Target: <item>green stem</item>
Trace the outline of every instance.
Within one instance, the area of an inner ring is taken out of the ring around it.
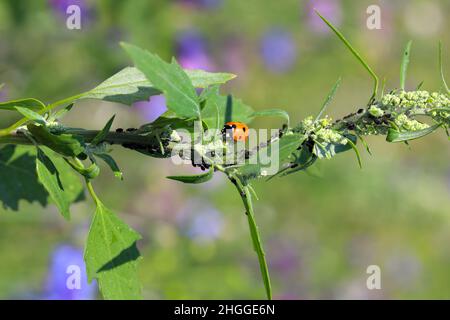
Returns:
[[[90,194],[96,205],[97,206],[98,206],[102,203],[96,194],[91,181],[87,178],[85,179],[87,188]]]
[[[238,178],[232,175],[229,176],[236,181],[235,185],[241,197],[245,207],[251,236],[253,244],[254,249],[257,254],[259,262],[260,269],[264,284],[266,292],[267,297],[270,301],[272,298],[272,291],[270,277],[269,272],[261,239],[257,225],[255,219],[251,195],[248,186],[244,186]]]

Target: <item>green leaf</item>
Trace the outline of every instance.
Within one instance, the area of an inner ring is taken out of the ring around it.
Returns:
[[[28,109],[38,111],[44,108],[45,108],[45,104],[42,102],[36,99],[32,98],[28,98],[24,99],[21,99],[8,101],[4,102],[0,102],[0,110],[8,110],[15,111],[17,106],[18,107],[24,108]]]
[[[425,136],[433,132],[439,128],[442,124],[437,124],[432,126],[425,129],[414,131],[401,132],[393,128],[390,128],[387,135],[386,140],[386,141],[391,142],[400,142],[417,139]]]
[[[406,46],[403,54],[401,66],[400,75],[400,87],[403,91],[405,90],[405,86],[407,70],[409,64],[410,58],[410,51],[412,43],[412,41],[409,41]]]
[[[213,73],[209,72],[199,69],[184,69],[185,73],[187,74],[195,88],[206,88],[210,86],[215,85],[223,84],[235,78],[236,75],[229,73]]]
[[[320,119],[335,95],[336,92],[341,82],[341,78],[338,78],[338,79],[332,88],[327,97],[323,103],[321,109],[315,119],[314,122],[316,122]]]
[[[439,66],[441,78],[441,80],[445,89],[446,89],[447,93],[450,93],[450,90],[446,82],[444,72],[442,58],[442,44],[440,40],[439,42]]]
[[[109,132],[113,122],[115,118],[115,115],[110,118],[110,119],[106,124],[102,130],[97,134],[91,142],[92,145],[97,145],[105,140]]]
[[[105,153],[100,153],[102,154],[96,154],[96,156],[102,159],[110,168],[113,172],[115,177],[121,180],[123,180],[123,175],[115,160],[109,155]]]
[[[127,105],[131,105],[136,102],[141,101],[147,101],[151,96],[163,93],[153,85],[140,70],[134,67],[126,67],[97,86],[93,89],[83,94],[79,99],[96,99],[120,103]],[[216,84],[221,84],[233,79],[235,75],[227,73],[212,73],[201,70],[185,70],[194,87],[199,88],[204,88]]]
[[[25,200],[31,203],[36,201],[44,207],[47,203],[47,193],[38,180],[36,170],[36,159],[34,155],[30,153],[30,147],[16,147],[12,145],[8,145],[0,149],[0,200],[3,204],[3,208],[9,208],[13,210],[19,210],[19,200]]]
[[[85,250],[84,258],[86,263],[86,268],[89,281],[95,278],[98,279],[99,286],[103,296],[106,299],[141,299],[141,286],[138,278],[137,265],[140,255],[136,246],[136,241],[142,237],[118,218],[114,213],[107,208],[97,199],[96,201],[97,207],[90,228]]]
[[[268,109],[254,112],[249,116],[253,118],[258,117],[278,116],[286,120],[288,127],[290,121],[289,114],[285,111],[281,109],[275,109]]]
[[[15,107],[17,111],[21,113],[22,115],[28,119],[44,125],[46,124],[46,121],[43,116],[29,109],[24,108],[20,107]]]
[[[79,137],[71,134],[59,134],[61,135],[52,134],[45,126],[30,124],[27,127],[30,132],[35,140],[39,143],[44,145],[48,147],[54,151],[64,156],[73,157],[77,156],[84,151],[84,148],[81,141]]]
[[[171,64],[164,61],[156,55],[132,45],[123,43],[122,46],[132,59],[138,69],[142,71],[150,82],[154,84],[155,88],[163,92],[166,98],[168,109],[173,111],[181,117],[189,118],[191,117],[200,118],[200,109],[199,100],[194,87],[188,76],[174,59]]]
[[[64,117],[72,108],[74,104],[72,103],[67,106],[56,112],[50,115],[48,119],[48,122],[52,122],[56,120],[58,120]]]
[[[37,153],[36,170],[39,180],[43,185],[56,205],[65,219],[70,220],[70,205],[71,201],[66,195],[64,186],[58,170],[52,160],[52,156],[47,155],[41,148],[37,148]],[[70,170],[69,166],[67,169]]]
[[[373,71],[371,68],[361,56],[353,47],[341,32],[330,22],[325,18],[316,10],[315,9],[316,14],[327,24],[350,51],[355,57],[363,66],[368,72],[372,77],[374,81],[374,86],[372,95],[369,101],[369,103],[373,101],[373,99],[377,96],[378,86],[379,81],[377,76]]]
[[[211,94],[206,102],[206,104],[202,112],[202,120],[206,124],[208,128],[223,129],[221,128],[215,128],[217,123],[224,124],[225,122],[227,110],[227,105],[228,97],[217,94]],[[254,110],[239,99],[233,98],[233,111],[230,118],[226,121],[237,121],[249,124],[253,120],[254,116]],[[217,112],[219,112],[219,119],[217,116]]]
[[[197,175],[185,176],[167,176],[167,178],[173,180],[178,181],[189,184],[198,184],[206,182],[212,179],[214,172],[214,168],[212,167],[211,166],[209,171],[205,173]]]
[[[358,164],[361,169],[362,167],[362,162],[360,154],[357,148],[355,143],[349,139],[348,140],[347,144],[349,144],[354,151],[357,158]]]

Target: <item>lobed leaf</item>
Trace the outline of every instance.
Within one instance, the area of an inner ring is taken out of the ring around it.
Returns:
[[[155,87],[147,78],[142,71],[134,67],[126,67],[97,86],[93,89],[81,95],[80,99],[96,99],[130,105],[139,101],[147,101],[151,96],[163,93]],[[201,70],[184,70],[190,79],[194,87],[199,88],[206,88],[212,85],[225,83],[236,76],[229,73],[212,73]]]
[[[103,296],[106,299],[141,299],[141,286],[138,278],[137,267],[137,262],[141,258],[136,246],[136,241],[142,237],[139,234],[123,222],[111,211],[98,200],[97,207],[90,229],[86,245],[84,257],[86,264],[86,268],[89,282],[94,278],[98,279],[99,286]]]
[[[138,69],[142,71],[150,82],[154,84],[155,88],[163,92],[167,100],[167,106],[169,110],[173,110],[178,116],[188,118],[192,117],[196,118],[200,118],[200,109],[199,100],[192,82],[188,76],[174,59],[171,64],[164,61],[156,55],[130,44],[122,43],[122,46],[132,59]]]

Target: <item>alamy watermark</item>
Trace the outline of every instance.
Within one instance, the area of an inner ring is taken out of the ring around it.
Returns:
[[[379,290],[381,289],[381,268],[377,265],[369,265],[366,270],[366,273],[369,274],[368,279],[367,277],[366,283],[367,289],[372,290],[376,289]]]
[[[81,8],[77,5],[69,5],[66,10],[66,14],[68,15],[66,21],[66,25],[69,30],[80,30],[81,28]]]
[[[80,266],[76,265],[69,265],[66,269],[66,274],[70,275],[66,278],[66,288],[70,290],[81,290],[81,270]]]
[[[376,5],[371,5],[367,7],[366,12],[368,16],[366,20],[366,25],[369,30],[379,30],[382,28],[381,19],[381,10],[380,6]]]

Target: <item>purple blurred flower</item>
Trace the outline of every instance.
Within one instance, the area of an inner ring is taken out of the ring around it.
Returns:
[[[297,56],[297,49],[294,40],[289,32],[275,27],[264,34],[261,44],[261,56],[267,68],[273,72],[286,72],[292,67],[296,60]]]
[[[165,112],[167,111],[166,100],[163,95],[158,95],[156,96],[152,96],[149,101],[140,101],[133,104],[138,111],[147,121],[152,122],[155,120]]]
[[[54,251],[51,260],[50,268],[46,284],[45,293],[43,297],[46,299],[65,300],[82,300],[95,299],[97,288],[95,281],[88,285],[86,271],[83,256],[83,251],[80,249],[71,245],[59,245]],[[68,283],[69,277],[77,275],[73,272],[70,267],[79,268],[80,272],[80,289],[74,288],[72,289],[68,288]]]
[[[200,200],[194,200],[187,204],[178,214],[178,220],[180,227],[184,229],[187,236],[199,242],[208,242],[217,239],[221,234],[223,227],[223,218],[221,213],[209,204],[206,203]]]
[[[208,54],[205,41],[203,37],[196,31],[190,30],[181,33],[177,38],[176,43],[176,53],[178,61],[183,68],[190,69],[202,69],[211,71],[214,69],[214,65]]]
[[[194,6],[199,8],[210,9],[215,9],[222,5],[223,4],[223,0],[178,0],[178,2],[179,2],[186,5]]]
[[[245,41],[237,37],[233,37],[224,41],[224,42],[220,51],[221,56],[221,60],[223,64],[224,70],[227,70],[233,73],[239,74],[238,80],[246,73],[247,67],[247,62],[244,55],[245,50],[244,45]]]
[[[316,13],[314,9],[316,10],[336,26],[340,25],[342,21],[342,11],[341,7],[340,0],[309,0],[307,3],[307,18],[308,24],[311,30],[315,32],[324,34],[330,31],[329,27],[324,23]]]

